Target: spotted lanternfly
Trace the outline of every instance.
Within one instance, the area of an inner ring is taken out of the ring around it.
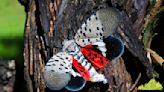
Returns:
[[[92,82],[102,82],[106,83],[107,81],[103,75],[102,74],[98,74],[92,64],[96,64],[95,65],[97,64],[97,66],[99,66],[98,63],[99,65],[100,64],[100,68],[101,67],[102,67],[101,63],[97,60],[97,62],[94,62],[94,60],[92,60],[89,58],[88,57],[86,59],[85,54],[86,56],[89,54],[87,53],[89,50],[90,53],[91,51],[91,58],[93,53],[94,52],[94,54],[98,54],[96,55],[99,56],[106,58],[102,55],[90,50],[89,49],[89,47],[93,47],[91,46],[86,46],[88,49],[83,49],[86,47],[82,48],[82,47],[80,48],[76,43],[74,40],[70,40],[65,42],[63,47],[63,51],[65,51],[71,55],[72,57],[72,61],[73,65],[81,76],[82,77],[86,80],[89,80],[90,78],[94,81]],[[107,63],[107,59],[106,61],[103,61]],[[99,57],[95,58],[97,57],[94,58],[96,59],[99,59],[97,58]],[[93,62],[89,62],[89,60],[91,61]],[[96,79],[95,77],[96,75]],[[85,53],[82,53],[83,52]],[[104,65],[105,67],[105,64]]]
[[[118,48],[122,47],[120,48],[118,53],[113,55],[115,56],[111,58],[106,58],[106,56],[109,57],[108,53],[113,53],[111,48],[110,47],[112,45],[108,45],[111,39],[108,39],[108,36],[104,41],[104,31],[105,31],[102,23],[100,20],[100,14],[94,13],[96,14],[91,15],[81,26],[77,31],[73,40],[64,40],[63,43],[63,49],[62,47],[63,52],[60,52],[53,56],[47,63],[44,70],[44,76],[45,82],[47,86],[48,87],[53,90],[59,90],[65,87],[67,89],[71,91],[77,91],[82,89],[85,85],[86,81],[99,82],[107,83],[107,80],[103,74],[99,74],[96,70],[97,68],[101,68],[108,64],[110,60],[111,60],[121,55],[123,51],[123,46],[121,42],[119,42],[121,40],[115,40],[118,41],[115,45],[119,44]],[[71,80],[76,80],[80,79],[78,80],[85,79],[78,83],[80,84],[77,87],[73,86],[73,81]],[[112,40],[116,38],[112,37],[113,38]],[[105,33],[109,33],[111,32],[107,32]],[[117,51],[119,50],[115,50],[113,51]],[[110,46],[108,47],[105,46]]]

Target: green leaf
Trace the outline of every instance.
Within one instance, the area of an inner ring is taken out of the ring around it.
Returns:
[[[154,34],[153,29],[158,25],[158,21],[162,15],[162,14],[164,11],[164,6],[160,8],[160,9],[155,16],[150,22],[145,29],[144,35],[143,38],[144,46],[145,48],[149,48],[150,47],[150,43]]]
[[[144,84],[145,85],[140,85],[138,88],[138,90],[162,90],[163,88],[161,84],[154,79],[151,79],[149,82]]]

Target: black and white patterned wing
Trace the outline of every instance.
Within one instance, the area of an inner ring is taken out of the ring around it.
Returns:
[[[107,51],[105,45],[105,43],[103,41],[103,31],[104,33],[103,25],[102,25],[100,20],[99,19],[99,18],[96,13],[92,15],[85,21],[87,22],[84,22],[78,30],[74,38],[76,43],[82,47],[83,47],[90,44],[91,45],[95,45],[99,46],[97,48],[101,51],[104,56],[106,56],[105,52]]]
[[[72,63],[72,56],[71,56],[64,52],[60,52],[58,53],[51,58],[50,59],[47,63],[44,69],[44,77],[45,83],[47,87],[53,90],[59,90],[65,87],[71,79]]]
[[[103,27],[101,23],[96,14],[94,14],[90,16],[86,21],[87,22],[84,22],[78,30],[74,38],[75,38],[76,43],[81,46],[83,47],[89,44],[96,43],[94,42],[102,41],[103,39]]]

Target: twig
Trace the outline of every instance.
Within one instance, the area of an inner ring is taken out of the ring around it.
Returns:
[[[160,7],[162,4],[163,0],[156,0],[156,4],[154,6],[150,11],[150,13],[146,16],[146,20],[144,26],[145,29],[147,26],[153,18],[158,12],[160,8]]]
[[[151,54],[150,55],[155,63],[157,63],[162,66],[164,66],[164,59],[157,53],[149,48],[147,48],[147,52]]]
[[[140,72],[135,82],[130,89],[130,91],[128,92],[132,92],[133,90],[136,86],[141,77],[141,73]]]

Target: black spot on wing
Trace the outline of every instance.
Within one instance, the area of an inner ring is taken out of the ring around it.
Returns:
[[[97,57],[97,54],[94,54],[95,57]]]
[[[52,66],[56,66],[56,64],[52,64]]]
[[[88,26],[87,25],[87,21],[84,21],[84,25]]]
[[[84,71],[80,69],[80,72],[84,72]]]
[[[84,64],[85,67],[88,63],[89,62],[85,62],[85,66]]]
[[[68,67],[65,67],[65,69],[68,69]]]
[[[60,58],[61,60],[65,60],[61,57]]]
[[[94,61],[94,57],[92,57],[93,62]]]
[[[96,15],[95,19],[98,20],[98,17]]]
[[[59,68],[59,70],[62,70],[62,68]]]
[[[60,64],[60,66],[65,66],[62,64]]]
[[[99,61],[103,64],[104,63],[103,60],[101,60]]]
[[[80,32],[82,35],[82,30]]]
[[[90,21],[91,19],[89,16],[88,20]]]
[[[100,57],[100,61],[103,65],[103,62],[104,64],[103,57]]]
[[[62,62],[65,64],[66,64],[66,62]]]
[[[103,60],[102,56],[101,58],[100,56],[100,60]]]
[[[46,66],[51,66],[51,64],[47,64]]]
[[[102,31],[104,31],[103,27],[102,29],[101,27]]]
[[[80,59],[80,56],[77,56],[77,59]]]
[[[87,29],[88,28],[84,27],[85,31],[87,31]]]
[[[89,32],[91,32],[91,29],[89,29]]]
[[[89,70],[91,70],[92,66],[90,65],[88,69]]]
[[[102,33],[100,33],[100,36],[102,36]]]
[[[83,33],[83,36],[86,37],[86,35],[87,34]]]
[[[99,30],[99,27],[97,27],[97,30]]]

